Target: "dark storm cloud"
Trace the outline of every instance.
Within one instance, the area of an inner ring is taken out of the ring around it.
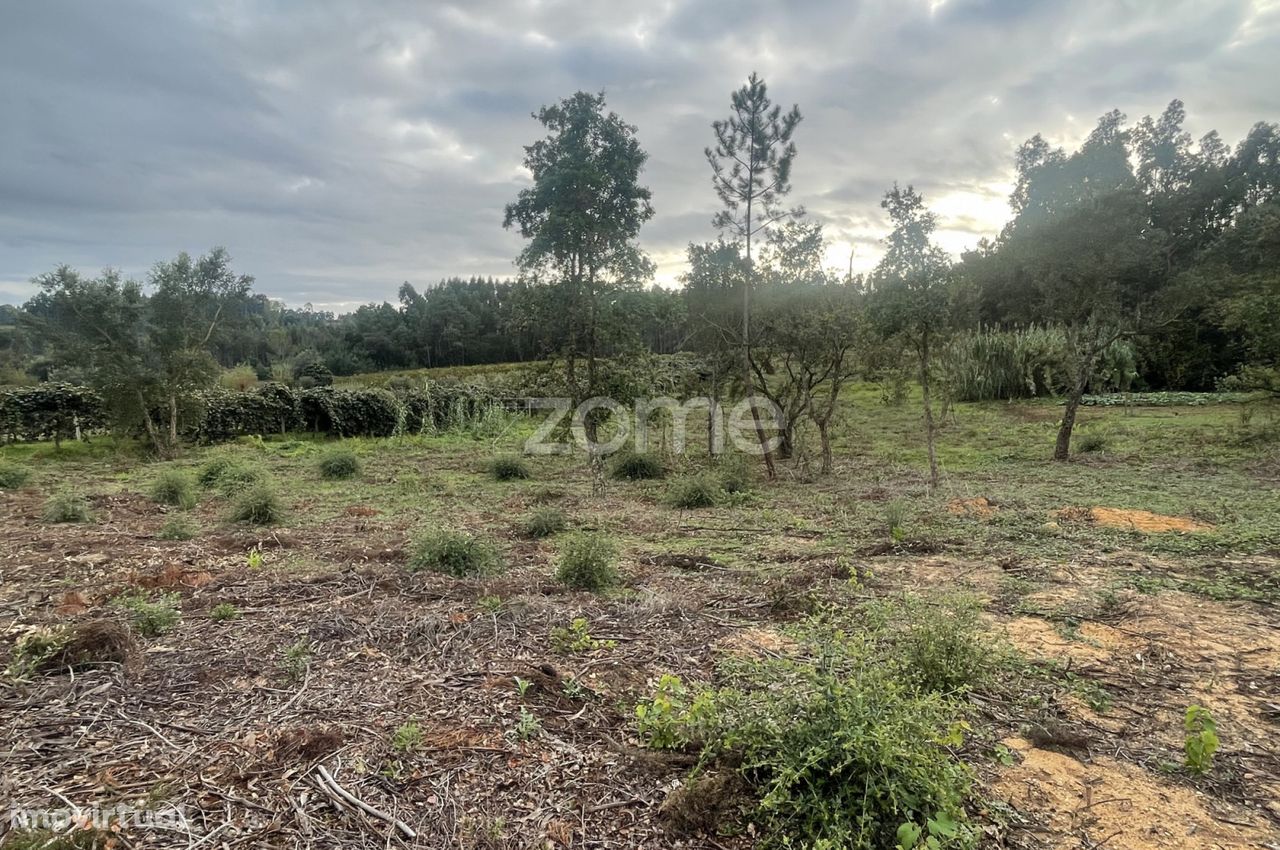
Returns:
[[[640,128],[657,215],[641,236],[667,282],[679,274],[685,244],[714,237],[709,221],[716,205],[702,151],[710,141],[709,122],[727,112],[729,94],[753,68],[765,76],[777,101],[803,106],[793,197],[828,227],[832,264],[872,264],[884,223],[877,199],[894,180],[916,185],[940,214],[943,244],[954,252],[998,230],[1004,219],[1013,151],[1037,130],[1056,143],[1076,145],[1103,111],[1120,107],[1133,121],[1181,96],[1196,136],[1215,127],[1232,143],[1255,121],[1280,119],[1273,87],[1280,45],[1280,2],[1051,3],[1046,0],[779,3],[774,0],[673,0],[659,4],[484,2],[450,5],[399,0],[306,3],[44,0],[6,5],[0,24],[0,301],[26,298],[29,278],[64,261],[91,271],[108,264],[140,276],[157,259],[223,244],[264,291],[288,300],[342,307],[393,296],[402,279],[423,286],[449,274],[510,274],[520,240],[501,228],[502,208],[528,180],[519,166],[523,146],[538,136],[530,112],[577,89],[606,90],[611,107]]]

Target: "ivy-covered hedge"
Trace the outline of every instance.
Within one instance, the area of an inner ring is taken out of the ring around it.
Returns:
[[[7,440],[34,440],[51,439],[57,442],[77,436],[77,429],[81,434],[104,427],[105,415],[103,400],[93,390],[64,383],[51,382],[31,386],[0,390],[0,430]]]

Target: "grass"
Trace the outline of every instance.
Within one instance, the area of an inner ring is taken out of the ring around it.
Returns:
[[[317,466],[322,478],[329,480],[342,480],[349,479],[359,474],[361,469],[361,462],[355,453],[349,449],[340,448],[328,451],[319,460]]]
[[[158,504],[173,506],[186,510],[194,508],[197,503],[196,483],[189,473],[177,469],[169,468],[161,471],[152,481],[149,491],[150,498]]]
[[[168,632],[180,621],[181,615],[178,607],[179,597],[176,593],[162,594],[153,600],[144,593],[138,592],[120,595],[113,603],[127,613],[136,632],[145,637],[156,637]]]
[[[496,481],[512,481],[530,479],[531,471],[525,462],[517,456],[508,455],[495,458],[489,464],[490,472]]]
[[[546,506],[534,509],[524,520],[524,531],[527,536],[534,538],[542,538],[552,536],[561,532],[566,528],[567,522],[564,512],[557,508]]]
[[[29,480],[31,476],[30,471],[24,466],[12,462],[0,460],[0,490],[11,490],[23,487]]]
[[[159,539],[171,541],[182,541],[191,539],[199,535],[200,529],[195,522],[185,516],[179,515],[174,515],[167,518],[156,534]]]
[[[667,502],[673,507],[683,509],[694,509],[714,507],[719,503],[722,491],[718,482],[708,474],[691,475],[678,479],[671,484],[666,495]]]
[[[613,478],[620,480],[628,480],[632,481],[658,479],[662,478],[666,471],[661,459],[654,454],[631,451],[625,451],[618,454],[611,464],[610,473]]]
[[[596,533],[579,533],[568,538],[561,548],[556,574],[557,580],[574,589],[597,591],[609,589],[619,584],[620,576],[616,566],[617,547],[603,535]]]
[[[47,523],[87,523],[92,521],[93,515],[87,498],[77,491],[69,489],[64,489],[50,496],[45,503],[42,514],[42,519]]]
[[[421,534],[413,541],[408,566],[411,571],[428,570],[460,578],[478,577],[491,575],[500,571],[502,564],[497,548],[488,540],[473,534],[445,529],[431,529]]]
[[[253,485],[235,498],[232,503],[228,518],[231,522],[249,525],[267,526],[281,523],[286,515],[283,502],[272,486],[264,481]]]

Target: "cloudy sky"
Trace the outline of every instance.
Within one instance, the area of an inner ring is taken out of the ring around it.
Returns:
[[[997,231],[1006,216],[1014,149],[1037,130],[1059,144],[1076,144],[1107,109],[1120,108],[1134,121],[1180,96],[1195,136],[1215,127],[1232,145],[1257,120],[1280,120],[1280,0],[1096,0],[938,0],[569,2],[245,0],[0,0],[0,302],[21,302],[33,291],[28,279],[64,261],[89,272],[110,265],[140,277],[155,260],[224,244],[261,290],[288,302],[346,309],[368,300],[392,299],[401,280],[425,286],[447,275],[510,275],[520,239],[501,227],[502,209],[529,180],[520,163],[523,147],[539,135],[530,111],[580,89],[605,91],[611,107],[638,127],[657,214],[641,234],[665,284],[675,282],[687,242],[710,239],[716,203],[702,151],[711,140],[710,121],[727,113],[729,92],[757,69],[777,102],[802,106],[792,198],[826,225],[834,267],[873,265],[886,226],[876,200],[894,180],[915,183],[942,218],[942,244],[954,253]]]

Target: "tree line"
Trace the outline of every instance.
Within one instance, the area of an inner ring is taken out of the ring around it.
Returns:
[[[1226,382],[1247,390],[1280,391],[1280,127],[1261,121],[1232,149],[1214,131],[1193,142],[1181,101],[1130,126],[1118,111],[1107,112],[1077,150],[1056,149],[1038,134],[1017,149],[1010,219],[999,234],[955,260],[936,246],[937,217],[913,186],[888,183],[881,204],[892,226],[881,262],[866,276],[826,269],[824,228],[799,206],[787,206],[802,130],[801,109],[773,104],[764,81],[754,74],[731,98],[727,118],[712,123],[706,153],[720,239],[689,246],[679,290],[653,286],[654,265],[636,241],[653,208],[637,129],[608,109],[604,95],[579,92],[534,114],[545,134],[524,149],[531,182],[505,209],[503,223],[526,239],[513,279],[452,278],[420,290],[405,282],[396,303],[368,304],[347,315],[286,307],[252,290],[252,278],[234,273],[225,250],[158,263],[141,283],[108,270],[93,278],[63,266],[35,279],[41,291],[24,305],[0,312],[0,362],[4,381],[56,380],[89,386],[103,397],[114,419],[135,422],[158,442],[176,442],[183,402],[233,366],[255,378],[312,385],[355,372],[551,359],[561,365],[561,390],[575,399],[607,394],[619,363],[636,353],[696,352],[711,395],[766,396],[781,413],[778,421],[756,419],[757,435],[782,439],[765,457],[769,472],[791,452],[796,426],[809,420],[821,438],[824,469],[831,466],[829,432],[842,388],[857,377],[920,384],[932,479],[936,484],[935,407],[959,398],[1053,391],[1066,400],[1054,457],[1067,458],[1076,409],[1091,386],[1206,390]]]

